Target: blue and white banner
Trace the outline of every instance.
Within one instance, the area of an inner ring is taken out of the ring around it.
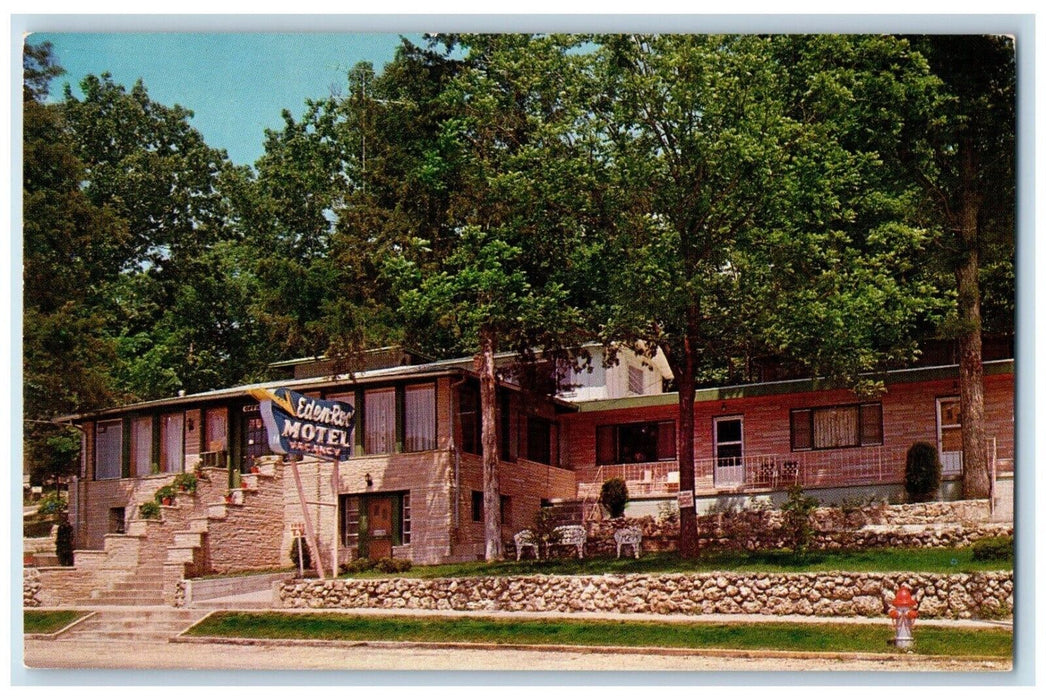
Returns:
[[[352,454],[352,431],[354,424],[354,406],[345,402],[311,398],[283,387],[274,389],[252,389],[249,393],[259,401],[260,412],[267,431],[269,448],[276,454],[309,455],[328,460],[343,460]]]

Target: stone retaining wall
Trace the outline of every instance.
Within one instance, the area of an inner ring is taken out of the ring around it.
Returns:
[[[987,501],[961,501],[892,505],[881,504],[857,508],[824,507],[813,511],[811,549],[852,549],[894,547],[966,547],[985,537],[1014,534],[1012,524],[990,523]],[[783,511],[766,508],[730,511],[704,515],[698,518],[699,548],[753,550],[787,548],[790,543],[783,526]],[[678,521],[644,516],[637,518],[621,518],[587,522],[588,540],[586,551],[594,555],[616,555],[613,531],[626,526],[639,527],[643,532],[643,551],[664,551],[677,549]],[[509,555],[514,556],[514,545],[507,544]]]
[[[1011,572],[987,572],[968,574],[883,574],[879,573],[745,574],[712,572],[695,574],[496,577],[427,580],[411,579],[289,581],[274,587],[278,605],[287,608],[362,608],[493,611],[647,613],[668,614],[756,614],[773,616],[793,614],[832,617],[877,617],[885,614],[899,584],[908,583],[919,602],[920,618],[936,619],[1003,618],[1013,615],[1013,585]]]

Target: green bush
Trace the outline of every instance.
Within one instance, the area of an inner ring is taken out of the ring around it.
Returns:
[[[143,519],[157,519],[160,515],[160,509],[159,504],[155,501],[147,501],[139,505],[139,516]]]
[[[400,573],[408,571],[412,568],[412,563],[408,560],[399,560],[385,557],[380,559],[375,563],[374,568],[383,573]]]
[[[628,500],[628,492],[626,484],[624,480],[618,477],[614,477],[604,482],[601,488],[600,495],[600,502],[607,510],[611,518],[618,518],[624,516],[625,506]]]
[[[191,494],[195,494],[197,489],[199,480],[196,474],[189,472],[176,474],[171,486],[177,490]]]
[[[806,496],[801,486],[796,484],[790,487],[788,491],[788,499],[781,509],[785,512],[784,523],[786,534],[790,542],[794,557],[798,561],[805,558],[813,532],[812,519],[812,513],[818,505],[818,499]]]
[[[981,539],[975,542],[972,547],[973,557],[974,561],[1005,561],[1012,560],[1014,552],[1014,544],[1012,536],[999,536]]]
[[[926,442],[915,442],[907,452],[905,475],[905,486],[910,502],[921,502],[931,500],[940,485],[942,468],[936,447]]]
[[[290,554],[290,558],[296,569],[299,568],[299,540],[300,542],[301,560],[300,569],[311,569],[311,557],[308,544],[304,538],[293,538],[291,543]]]
[[[341,566],[340,571],[347,574],[360,573],[374,568],[376,562],[368,558],[359,558]]]
[[[169,498],[173,504],[177,492],[174,486],[170,484],[158,488],[154,495],[155,501],[158,505],[165,499]]]
[[[61,566],[72,566],[74,563],[73,546],[73,529],[64,513],[59,520],[56,538],[56,555]]]
[[[67,503],[65,497],[56,492],[49,492],[41,498],[38,507],[38,513],[45,515],[54,515],[65,512],[67,508]]]

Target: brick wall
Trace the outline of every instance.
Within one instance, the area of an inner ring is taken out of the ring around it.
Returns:
[[[855,403],[859,401],[848,389],[831,391],[787,393],[765,396],[698,401],[695,405],[695,460],[709,460],[714,457],[713,432],[714,418],[722,416],[742,416],[745,455],[786,455],[791,453],[790,409]],[[936,398],[958,395],[957,379],[950,378],[916,383],[891,383],[882,398],[884,446],[907,449],[914,441],[937,443]],[[678,419],[678,405],[674,402],[667,405],[655,405],[629,409],[569,414],[561,419],[569,436],[566,465],[578,471],[578,482],[596,481],[595,457],[597,425]],[[996,438],[999,459],[1005,464],[1012,464],[1013,453],[1014,383],[1013,374],[990,374],[985,376],[985,411],[987,436]],[[698,474],[697,488],[711,490],[713,486],[711,474]],[[820,456],[832,451],[817,451]]]

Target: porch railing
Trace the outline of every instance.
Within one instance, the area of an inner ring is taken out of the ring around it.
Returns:
[[[785,489],[794,483],[806,487],[832,487],[903,482],[907,450],[904,446],[890,447],[874,446],[869,447],[753,455],[724,459],[700,459],[695,461],[695,485],[698,493],[722,490]],[[597,499],[601,485],[607,478],[618,477],[624,479],[631,497],[674,495],[679,489],[679,470],[676,461],[633,464],[605,465],[577,470],[578,496],[583,499]],[[942,458],[942,476],[947,479],[962,475],[962,453],[946,453]]]

